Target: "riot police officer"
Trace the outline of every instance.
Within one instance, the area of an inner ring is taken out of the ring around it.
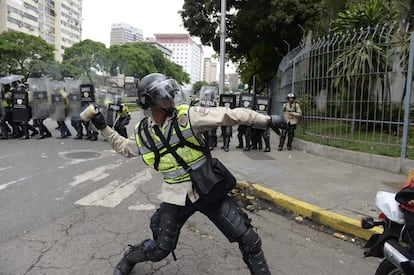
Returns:
[[[287,135],[288,138],[287,147],[288,150],[292,150],[292,144],[294,136],[295,129],[300,117],[301,117],[302,113],[300,106],[296,101],[295,103],[295,95],[292,93],[288,93],[287,98],[288,102],[283,105],[284,118],[286,123],[286,129],[283,129],[281,134],[280,139],[278,150],[282,152],[284,144]]]
[[[92,84],[81,84],[80,86],[81,100],[81,104],[82,110],[86,109],[89,105],[94,103],[95,101],[95,92],[94,85]],[[96,141],[97,139],[98,133],[92,124],[88,122],[83,122],[84,126],[86,130],[86,138],[87,140]]]
[[[216,97],[218,93],[218,91],[216,87],[210,86],[204,86],[200,89],[199,106],[201,106],[207,108],[216,107]],[[208,146],[209,150],[214,150],[214,149],[217,145],[217,128],[216,128],[203,132],[204,138],[206,139],[206,143]]]
[[[21,128],[22,134],[21,139],[30,139],[29,132],[30,129],[32,132],[32,136],[33,136],[39,133],[32,125],[28,124],[31,119],[31,112],[29,104],[29,94],[26,90],[25,84],[19,83],[16,88],[12,93],[13,117],[13,122],[16,126]]]
[[[236,104],[236,95],[232,94],[221,94],[220,97],[220,101],[219,106],[228,108],[232,109],[235,108]],[[220,149],[224,149],[225,153],[229,151],[229,148],[230,140],[232,136],[232,127],[230,126],[221,126],[221,130],[223,139],[223,145]]]
[[[266,152],[270,152],[270,138],[269,127],[261,125],[253,125],[252,127],[254,131],[254,140],[252,137],[252,141],[254,149],[258,148],[262,150],[262,138],[263,138],[265,145],[265,149],[262,151]],[[260,113],[265,114],[265,115],[270,114],[270,100],[268,97],[264,96],[256,95],[255,100],[255,110]]]
[[[11,133],[11,129],[7,123],[13,122],[12,121],[12,94],[10,90],[10,84],[9,86],[8,84],[3,86],[3,88],[1,92],[1,106],[0,111],[1,109],[0,118],[0,123],[1,139],[8,139],[9,133]]]
[[[39,135],[38,139],[43,139],[52,136],[50,132],[44,124],[43,121],[49,117],[49,109],[48,95],[47,91],[46,84],[48,80],[44,78],[28,78],[29,88],[29,98],[32,98],[31,103],[31,109],[33,121],[33,126],[39,128]]]
[[[114,130],[116,131],[122,136],[126,138],[128,137],[126,126],[129,124],[131,118],[128,106],[124,105],[126,104],[121,104],[121,108],[117,118],[114,125]]]
[[[239,143],[236,147],[237,148],[244,148],[244,151],[249,151],[251,147],[251,125],[239,125],[238,128],[238,133],[237,135]],[[240,93],[239,106],[241,108],[246,108],[252,110],[254,109],[255,99],[255,94],[246,93],[242,93],[241,95]],[[245,139],[245,147],[242,145],[244,145],[243,140],[243,136]]]
[[[128,248],[120,262],[116,266],[114,274],[119,275],[129,274],[136,263],[147,261],[160,261],[169,255],[176,247],[180,230],[188,218],[198,211],[206,215],[231,242],[238,242],[244,261],[252,274],[270,274],[261,246],[261,241],[259,236],[255,231],[248,217],[234,201],[231,197],[226,195],[220,200],[211,204],[199,199],[199,195],[193,188],[188,169],[184,169],[178,162],[164,153],[175,150],[184,163],[195,167],[206,161],[207,151],[199,149],[206,143],[199,138],[204,130],[220,126],[241,123],[248,125],[253,123],[266,125],[270,124],[274,127],[278,126],[282,119],[277,116],[266,116],[250,110],[240,108],[234,109],[220,107],[212,108],[206,108],[199,106],[180,105],[176,107],[174,103],[174,95],[180,88],[176,81],[158,73],[154,73],[144,77],[139,84],[139,92],[140,104],[143,109],[151,109],[151,116],[144,119],[135,126],[135,138],[126,139],[107,126],[103,115],[99,113],[91,120],[101,133],[117,152],[127,157],[133,157],[141,155],[146,164],[155,168],[163,174],[164,181],[161,193],[158,197],[163,201],[151,219],[151,227],[154,239],[149,239]],[[181,141],[185,136],[185,142]]]

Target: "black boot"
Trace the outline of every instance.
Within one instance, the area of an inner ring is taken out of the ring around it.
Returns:
[[[239,143],[236,147],[237,148],[243,148],[243,136],[242,135],[238,135],[238,139]]]
[[[223,144],[224,142],[223,147],[224,151],[227,152],[229,151],[230,138],[229,136],[225,136],[224,138],[223,136]]]
[[[280,139],[278,150],[278,151],[282,151],[283,149],[284,144],[286,137],[286,132],[282,132],[282,136],[281,134]]]
[[[270,146],[270,140],[267,138],[264,139],[265,145],[264,153],[265,152],[269,152],[271,151]]]
[[[121,260],[116,266],[113,274],[116,275],[128,275],[131,271],[135,265],[135,264],[139,262],[143,262],[147,260],[147,258],[144,252],[143,246],[144,246],[146,242],[152,242],[152,240],[145,240],[145,241],[139,244],[132,246],[130,245],[128,249],[124,254],[123,258]]]
[[[261,250],[260,252],[254,255],[249,256],[247,259],[244,259],[252,275],[271,275],[271,273],[268,266],[263,253]]]
[[[292,146],[293,136],[289,136],[288,138],[287,147],[288,150],[292,150]]]

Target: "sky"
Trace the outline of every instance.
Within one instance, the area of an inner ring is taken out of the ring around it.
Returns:
[[[178,12],[184,4],[184,0],[83,0],[83,5],[82,16],[83,20],[82,27],[82,40],[87,39],[102,42],[108,47],[110,42],[110,31],[112,23],[126,23],[143,31],[144,37],[153,37],[153,33],[188,33],[183,26],[182,20]],[[204,57],[210,57],[214,52],[210,47],[203,47]],[[193,38],[198,44],[199,38]]]

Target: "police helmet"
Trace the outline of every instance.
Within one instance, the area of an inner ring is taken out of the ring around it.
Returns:
[[[294,98],[295,100],[295,94],[293,93],[289,93],[286,98],[289,99],[290,98]]]
[[[138,97],[137,102],[144,110],[148,109],[155,104],[155,101],[159,99],[169,99],[174,101],[174,97],[176,92],[180,91],[180,87],[177,81],[159,73],[151,73],[141,79],[138,88]]]

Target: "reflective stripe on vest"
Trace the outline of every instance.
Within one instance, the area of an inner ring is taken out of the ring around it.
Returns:
[[[165,182],[172,184],[190,180],[190,177],[187,171],[180,165],[179,165],[174,157],[171,153],[166,153],[167,150],[153,129],[147,126],[152,140],[153,140],[158,151],[161,156],[158,165],[158,169],[163,175]],[[143,129],[141,129],[141,133],[138,133],[142,121],[135,126],[135,137],[139,150],[144,162],[149,166],[155,166],[155,152],[143,144],[149,144],[149,143]],[[194,169],[202,165],[205,161],[205,157],[204,152],[189,147],[185,145],[184,146],[176,147],[176,151],[187,164],[190,167]],[[178,124],[184,139],[189,142],[198,146],[201,146],[193,132],[188,117],[188,113],[189,105],[181,105],[177,107],[178,113],[176,119],[184,115],[187,115],[187,122],[185,126]],[[172,124],[173,120],[171,120],[170,125],[166,127],[166,131],[172,131],[169,143],[172,147],[176,146],[180,141],[179,137],[178,137]],[[144,143],[141,139],[140,134],[144,140]]]

